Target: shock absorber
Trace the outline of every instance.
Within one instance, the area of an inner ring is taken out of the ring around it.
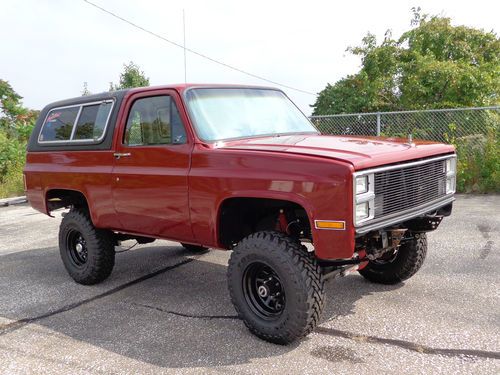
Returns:
[[[291,234],[289,232],[289,227],[288,220],[283,209],[280,209],[279,212],[276,225],[276,230],[287,234]]]

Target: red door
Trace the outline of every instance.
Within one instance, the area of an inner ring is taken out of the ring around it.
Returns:
[[[187,175],[189,170],[192,142],[187,135],[179,110],[180,106],[178,94],[172,90],[158,90],[156,91],[136,94],[127,99],[116,146],[113,174],[114,185],[112,194],[114,207],[117,214],[119,228],[125,232],[181,240],[188,240],[193,238],[189,216]]]

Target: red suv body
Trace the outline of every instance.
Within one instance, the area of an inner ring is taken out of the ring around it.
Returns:
[[[50,104],[41,113],[30,140],[25,171],[26,194],[32,206],[45,214],[62,207],[84,210],[95,228],[111,233],[118,239],[136,238],[141,241],[158,238],[167,239],[198,247],[233,249],[246,238],[258,232],[269,231],[281,233],[303,244],[309,242],[314,246],[308,252],[325,275],[354,266],[360,268],[390,252],[397,252],[405,233],[423,233],[436,228],[442,217],[450,214],[455,186],[456,159],[453,146],[429,142],[367,137],[321,135],[286,97],[281,91],[268,88],[213,85],[177,85],[133,89],[77,98]],[[287,342],[283,339],[272,340],[267,333],[259,335],[274,342]]]

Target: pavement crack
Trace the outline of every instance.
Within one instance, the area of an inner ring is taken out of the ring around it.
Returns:
[[[108,296],[127,288],[149,279],[194,261],[197,258],[189,258],[173,265],[171,265],[163,268],[135,279],[111,289],[107,291],[84,300],[69,304],[57,309],[35,317],[25,318],[21,319],[5,324],[0,324],[0,336],[19,329],[31,323],[45,319],[61,313],[69,311],[86,304],[90,303]]]
[[[204,319],[208,320],[217,319],[240,320],[239,316],[235,315],[204,315],[190,314],[178,312],[170,310],[163,309],[159,307],[143,304],[131,302],[129,304],[154,310],[169,314],[189,318],[200,319]]]
[[[408,350],[424,354],[439,355],[450,357],[473,357],[493,359],[500,359],[500,352],[487,351],[471,349],[458,349],[436,348],[408,341],[396,339],[381,338],[376,336],[360,335],[332,328],[322,327],[317,327],[315,331],[316,333],[339,337],[354,340],[354,341],[372,343],[396,346]]]

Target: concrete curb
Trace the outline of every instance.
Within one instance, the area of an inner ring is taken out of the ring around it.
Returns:
[[[27,199],[26,196],[19,196],[21,197],[16,197],[0,199],[0,207],[6,207],[11,205],[15,205],[27,203]]]

